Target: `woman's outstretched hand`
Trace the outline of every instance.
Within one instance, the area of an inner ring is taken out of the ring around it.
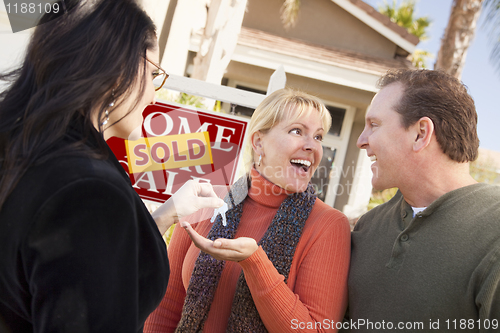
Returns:
[[[177,223],[182,218],[194,213],[203,208],[220,208],[225,202],[216,195],[211,184],[207,183],[201,183],[196,180],[189,180],[178,190],[162,205],[152,213],[152,215],[159,229],[161,234],[164,234],[172,224]]]
[[[239,262],[246,259],[252,255],[258,248],[257,242],[253,238],[245,237],[241,237],[234,239],[217,239],[212,241],[198,234],[188,222],[181,222],[181,225],[186,231],[195,245],[202,251],[210,255],[217,260],[223,260]]]

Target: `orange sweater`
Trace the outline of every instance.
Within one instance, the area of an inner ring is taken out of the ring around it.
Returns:
[[[269,332],[297,332],[297,328],[314,328],[306,331],[335,332],[335,323],[342,320],[347,304],[347,283],[350,255],[350,229],[346,216],[317,199],[305,224],[302,235],[297,246],[286,285],[283,276],[279,274],[261,247],[250,257],[240,262],[226,262],[204,326],[204,332],[225,332],[230,314],[237,281],[242,269],[253,298],[262,320]],[[173,332],[180,319],[184,300],[193,268],[200,251],[193,244],[186,233],[180,226],[176,226],[168,250],[171,272],[166,295],[157,309],[149,316],[143,331],[148,333]],[[287,195],[284,190],[266,180],[252,169],[252,186],[244,203],[242,216],[235,238],[245,236],[260,240],[270,224],[279,207]],[[206,236],[212,226],[209,219],[195,225],[196,232]],[[194,221],[207,212],[206,211],[190,216]]]

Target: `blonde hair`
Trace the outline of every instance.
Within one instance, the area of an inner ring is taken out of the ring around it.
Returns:
[[[330,128],[332,120],[329,112],[321,100],[316,97],[301,91],[285,88],[276,91],[265,98],[258,106],[255,110],[251,118],[247,132],[247,143],[245,151],[245,155],[247,160],[246,166],[246,170],[249,171],[254,162],[252,143],[252,138],[253,134],[260,131],[265,134],[276,125],[285,119],[289,119],[294,120],[306,115],[314,108],[319,114],[326,134]]]

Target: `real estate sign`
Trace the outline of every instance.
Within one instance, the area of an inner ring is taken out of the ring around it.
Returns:
[[[191,179],[197,179],[217,185],[231,185],[235,179],[238,165],[242,156],[244,141],[248,120],[244,118],[215,112],[198,110],[163,102],[158,102],[154,105],[148,106],[143,112],[142,138],[132,141],[111,137],[107,142],[126,172],[129,174],[133,187],[142,198],[162,203],[187,181]]]

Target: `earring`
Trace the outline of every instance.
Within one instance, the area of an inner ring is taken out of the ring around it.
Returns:
[[[108,110],[105,111],[106,119],[100,124],[103,126],[107,124],[109,120],[109,114]]]
[[[109,120],[109,113],[107,108],[105,112],[106,118],[101,124],[101,126],[103,126],[107,124]],[[115,103],[114,99],[109,105],[108,108],[112,108],[115,104]],[[112,97],[114,97],[114,90],[112,93]]]
[[[263,155],[259,155],[258,167],[259,166],[261,166],[262,156]]]

